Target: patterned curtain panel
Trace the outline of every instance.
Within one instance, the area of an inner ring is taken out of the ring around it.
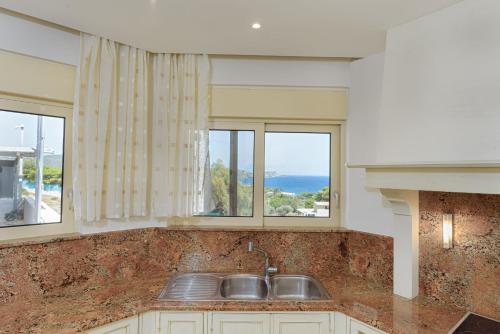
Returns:
[[[205,188],[210,184],[208,168],[208,96],[209,64],[207,56],[195,55],[184,55],[154,54],[153,59],[153,107],[152,130],[152,196],[151,207],[152,215],[156,217],[189,217],[204,210],[207,203],[204,197],[206,193]]]
[[[146,51],[123,45],[98,37],[82,34],[81,41],[81,57],[77,80],[73,120],[73,173],[75,218],[79,221],[89,222],[98,221],[104,218],[126,218],[136,216],[146,216],[148,212],[147,196],[148,174],[148,78],[147,61],[148,55]]]
[[[73,122],[73,176],[75,220],[83,222],[93,222],[108,219],[151,216],[156,217],[189,217],[204,210],[206,203],[204,196],[206,186],[210,184],[208,169],[208,96],[209,64],[207,56],[193,55],[150,54],[145,51],[82,33],[80,64],[77,77]],[[148,87],[148,75],[152,72],[152,86]],[[147,63],[152,58],[152,64]]]

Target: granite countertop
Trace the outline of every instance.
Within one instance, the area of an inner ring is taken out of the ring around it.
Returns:
[[[389,333],[448,333],[449,329],[460,320],[465,313],[463,310],[429,301],[422,296],[410,301],[394,295],[386,288],[378,287],[354,276],[342,275],[335,277],[315,277],[321,281],[332,297],[332,301],[294,302],[181,302],[158,301],[157,297],[171,275],[164,273],[148,273],[148,275],[119,280],[74,284],[59,288],[42,297],[30,299],[16,299],[0,305],[0,334],[13,333],[75,333],[102,325],[151,310],[195,311],[339,311]]]

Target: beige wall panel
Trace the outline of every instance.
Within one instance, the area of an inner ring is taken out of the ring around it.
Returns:
[[[347,118],[347,89],[321,88],[268,87],[212,86],[211,91],[211,117],[242,118],[287,119],[330,120],[343,120]]]
[[[73,103],[75,77],[77,69],[73,66],[50,61],[0,50],[0,92],[18,96],[32,97],[59,102]]]

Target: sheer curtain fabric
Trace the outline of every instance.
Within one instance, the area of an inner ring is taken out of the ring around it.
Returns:
[[[77,77],[73,122],[73,176],[75,220],[83,222],[94,222],[99,220],[149,216],[156,217],[191,217],[205,208],[204,187],[210,183],[205,171],[208,166],[208,96],[209,64],[207,56],[195,55],[150,54],[145,51],[91,35],[81,34],[81,56]]]
[[[207,55],[186,55],[154,54],[153,59],[153,109],[152,132],[152,199],[151,208],[154,217],[189,217],[204,210],[205,204],[205,186],[209,184],[206,170],[208,166],[208,96],[209,64]]]
[[[124,218],[147,215],[148,147],[148,87],[147,52],[98,37],[82,34],[80,62],[77,78],[73,120],[73,173],[75,217],[77,221],[92,222],[107,218]]]

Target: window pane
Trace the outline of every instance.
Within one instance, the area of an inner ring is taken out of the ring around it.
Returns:
[[[314,217],[330,217],[330,211],[330,137],[330,133],[304,133],[282,132],[265,132],[265,157],[264,212],[266,216],[291,216]]]
[[[253,186],[254,182],[253,178],[254,162],[254,131],[226,130],[211,130],[209,136],[210,168],[211,188],[206,190],[207,207],[203,215],[216,216],[242,216],[247,217],[253,215]]]
[[[63,155],[64,131],[64,119],[57,117],[41,116],[0,110],[0,227],[4,227],[61,222],[62,200]]]

